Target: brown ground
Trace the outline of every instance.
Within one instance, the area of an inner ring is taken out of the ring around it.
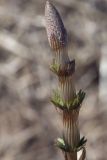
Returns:
[[[56,87],[56,77],[50,72],[49,67],[52,52],[51,51],[48,44],[46,33],[44,26],[44,11],[45,1],[41,0],[0,0],[0,160],[61,160],[63,157],[59,150],[53,145],[54,139],[61,135],[61,122],[60,117],[50,102],[50,94],[52,93],[52,89]],[[106,102],[107,90],[106,92],[107,72],[105,66],[105,61],[107,58],[107,1],[101,0],[55,0],[54,3],[62,16],[64,22],[69,34],[69,53],[70,57],[75,57],[77,66],[76,71],[76,86],[77,90],[81,88],[86,91],[87,95],[80,113],[80,123],[81,135],[85,135],[88,140],[87,145],[87,160],[106,160],[107,146],[107,111]]]

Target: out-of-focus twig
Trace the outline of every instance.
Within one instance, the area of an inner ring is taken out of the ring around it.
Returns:
[[[28,60],[32,60],[31,51],[29,50],[24,46],[17,41],[17,40],[7,33],[2,33],[1,31],[0,36],[0,47],[1,47],[6,50],[15,55],[25,59]]]

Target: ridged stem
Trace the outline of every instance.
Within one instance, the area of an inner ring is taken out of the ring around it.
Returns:
[[[65,153],[65,160],[77,160],[77,153],[75,152],[70,153],[69,151],[69,153]]]
[[[75,110],[71,111],[67,112],[69,111],[63,111],[63,119],[64,133],[64,137],[67,143],[68,144],[73,148],[77,146],[79,142],[80,138],[80,135],[78,125],[78,118],[79,112],[78,110]]]
[[[68,53],[67,52],[67,48],[63,48],[61,49],[57,49],[59,50],[55,51],[55,58],[56,62],[55,60],[56,64],[60,64],[60,67],[63,68],[66,66],[69,61]]]
[[[68,76],[62,76],[60,77],[59,78],[59,88],[61,96],[61,97],[64,101],[69,103],[69,101],[71,101],[74,96],[75,92],[74,79],[74,78],[75,77],[71,76],[66,77]]]
[[[77,147],[78,144],[80,140],[80,135],[78,125],[78,120],[79,110],[75,110],[71,111],[63,111],[63,130],[64,138],[67,144],[71,146],[72,150]],[[73,151],[66,153],[66,156],[67,160],[77,160],[77,152],[71,152]]]

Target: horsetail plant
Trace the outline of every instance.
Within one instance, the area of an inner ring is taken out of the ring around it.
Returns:
[[[51,1],[46,1],[45,11],[46,27],[47,34],[49,43],[54,53],[54,58],[50,68],[57,76],[58,78],[58,90],[54,91],[53,96],[51,100],[54,105],[60,110],[62,118],[63,124],[63,130],[62,137],[57,139],[56,145],[61,149],[64,155],[65,159],[66,160],[77,160],[77,153],[82,149],[82,153],[79,159],[80,160],[84,160],[86,155],[86,152],[85,147],[86,141],[85,137],[81,138],[80,137],[80,133],[78,125],[78,117],[82,102],[84,100],[85,94],[81,89],[78,93],[76,93],[74,81],[75,67],[75,60],[70,60],[68,54],[68,41],[67,32],[64,26],[60,16],[58,12],[54,6],[49,2]]]

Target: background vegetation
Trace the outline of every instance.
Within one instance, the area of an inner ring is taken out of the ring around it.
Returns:
[[[0,160],[56,160],[63,159],[62,154],[53,145],[53,140],[60,135],[59,130],[62,126],[60,118],[50,101],[50,97],[52,90],[56,85],[56,79],[53,74],[49,70],[49,66],[51,58],[51,51],[48,42],[45,29],[44,14],[45,0],[0,0]],[[81,87],[87,94],[81,110],[80,119],[81,134],[85,135],[88,140],[86,150],[87,148],[87,159],[96,160],[106,160],[107,132],[106,126],[107,118],[107,49],[107,1],[101,0],[55,0],[53,3],[59,11],[61,15],[66,28],[68,29],[70,43],[69,44],[69,56],[76,58],[76,87],[78,91]]]

